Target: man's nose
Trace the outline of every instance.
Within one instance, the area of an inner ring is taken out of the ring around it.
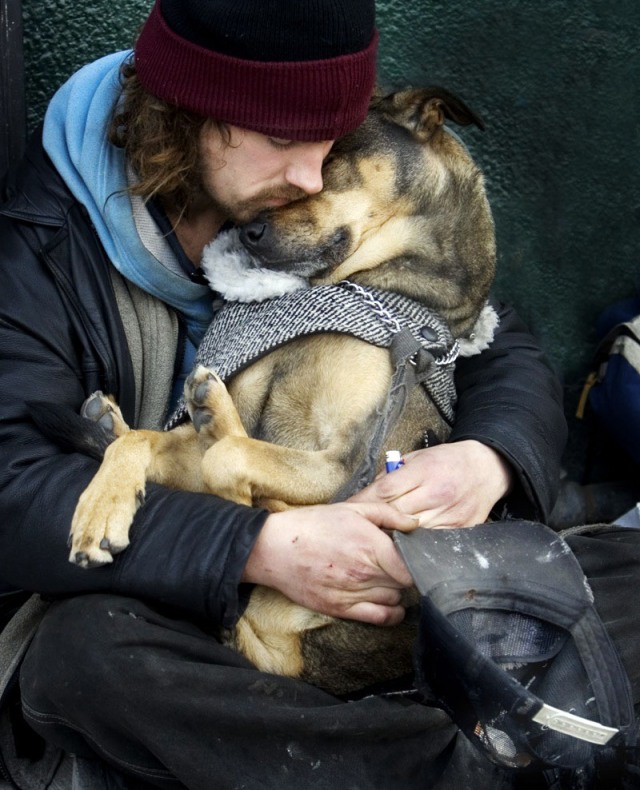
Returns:
[[[295,150],[295,155],[289,163],[285,172],[285,176],[287,183],[302,190],[308,195],[315,194],[321,191],[323,186],[322,168],[324,160],[331,147],[330,141],[320,143],[309,143],[298,146]]]

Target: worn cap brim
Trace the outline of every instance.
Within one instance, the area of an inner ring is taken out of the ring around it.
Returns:
[[[615,758],[616,750],[628,748],[634,736],[634,713],[628,678],[616,650],[595,609],[592,594],[579,564],[563,538],[542,524],[524,521],[507,521],[463,529],[419,530],[394,537],[421,594],[420,630],[416,654],[417,683],[430,691],[475,745],[501,766],[524,769],[571,768],[582,766],[595,757]]]

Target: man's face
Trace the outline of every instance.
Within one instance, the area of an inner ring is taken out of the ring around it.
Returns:
[[[206,124],[201,132],[200,145],[201,175],[204,192],[224,215],[238,224],[246,224],[263,210],[278,207],[320,191],[322,187],[322,165],[334,141],[310,142],[289,141],[228,125],[230,140],[225,139],[215,124]]]

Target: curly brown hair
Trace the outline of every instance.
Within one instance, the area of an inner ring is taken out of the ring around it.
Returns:
[[[223,135],[228,139],[228,130],[224,124],[170,104],[151,95],[142,86],[137,76],[134,63],[130,60],[123,64],[121,71],[122,95],[115,108],[109,131],[109,142],[124,149],[127,158],[139,180],[129,188],[131,193],[142,197],[145,201],[155,197],[161,198],[165,209],[179,217],[188,215],[191,207],[201,193],[201,185],[199,159],[199,139],[201,130],[206,123],[216,123]]]

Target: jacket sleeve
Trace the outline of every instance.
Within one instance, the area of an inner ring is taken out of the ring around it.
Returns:
[[[53,264],[47,267],[56,231],[39,236],[32,226],[0,217],[0,237],[4,238],[0,256],[2,287],[0,291],[0,592],[14,587],[54,597],[93,591],[108,591],[162,602],[215,622],[230,625],[238,615],[240,579],[247,557],[266,517],[266,511],[242,507],[209,495],[180,492],[150,485],[145,505],[139,510],[133,526],[131,546],[106,567],[84,570],[69,563],[67,539],[77,499],[97,469],[97,462],[76,453],[64,453],[41,434],[30,419],[26,402],[50,400],[77,410],[91,390],[97,388],[113,354],[106,336],[95,334],[105,308],[85,304],[84,314],[74,300],[77,290],[64,271],[55,277]],[[93,276],[85,267],[78,275],[84,279]],[[94,343],[86,343],[86,335],[94,332]]]
[[[491,346],[481,354],[459,360],[456,372],[456,382],[459,398],[456,419],[450,441],[475,439],[493,448],[510,462],[517,482],[506,503],[508,512],[514,516],[545,521],[552,509],[558,492],[561,459],[567,436],[567,428],[563,408],[561,385],[539,345],[512,308],[495,304],[501,322]]]

